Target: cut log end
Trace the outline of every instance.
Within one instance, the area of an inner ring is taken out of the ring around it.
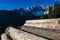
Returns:
[[[5,34],[7,33],[3,33],[1,36],[1,40],[10,40],[12,39]]]

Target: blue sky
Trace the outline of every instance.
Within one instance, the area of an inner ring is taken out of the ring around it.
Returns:
[[[52,5],[58,0],[0,0],[0,10],[10,10],[18,8],[25,8],[30,7],[34,5]]]

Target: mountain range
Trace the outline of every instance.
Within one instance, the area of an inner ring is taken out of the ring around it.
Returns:
[[[29,12],[36,16],[38,16],[42,15],[46,10],[47,12],[48,6],[42,6],[44,5],[40,6],[37,6],[35,5],[31,7],[27,7],[26,9],[20,8],[13,10],[19,13],[20,15],[24,16],[28,15],[31,16],[31,14],[29,14]]]
[[[47,7],[45,6],[32,6],[34,7],[29,7],[25,9],[21,8],[16,9],[12,10],[0,10],[0,34],[1,36],[2,32],[4,32],[5,29],[10,26],[17,28],[18,26],[22,26],[24,24],[26,20],[39,19],[42,14],[46,11],[47,11]]]

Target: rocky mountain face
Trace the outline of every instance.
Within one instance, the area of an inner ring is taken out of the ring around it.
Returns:
[[[21,8],[13,10],[19,13],[17,14],[19,14],[27,18],[28,19],[36,19],[40,18],[41,15],[46,11],[47,11],[48,7],[46,6],[38,6],[34,5],[36,6],[29,7],[25,9]]]

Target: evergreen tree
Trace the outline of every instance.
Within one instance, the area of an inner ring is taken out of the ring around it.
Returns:
[[[58,2],[56,2],[54,6],[54,10],[55,18],[60,18],[60,3]]]

